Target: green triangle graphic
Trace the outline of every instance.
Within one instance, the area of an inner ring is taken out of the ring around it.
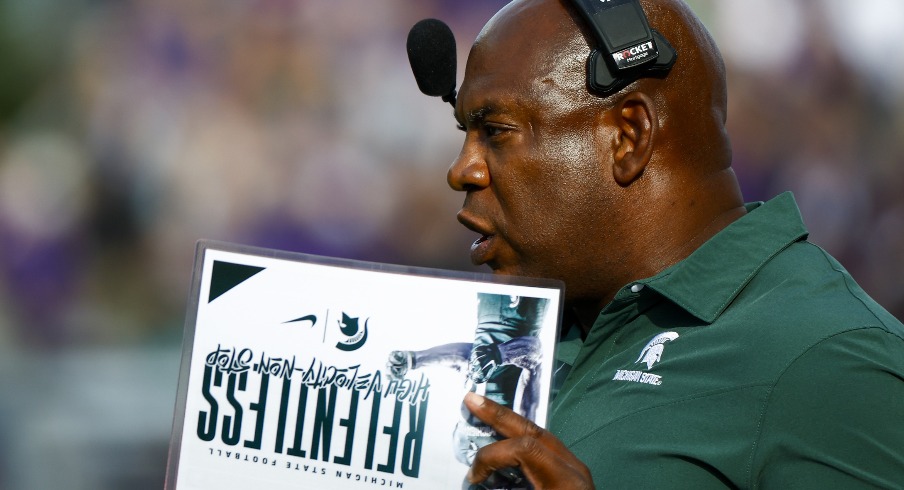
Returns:
[[[258,267],[232,263],[219,261],[214,260],[208,302],[212,301],[235,287],[264,269],[263,267]]]

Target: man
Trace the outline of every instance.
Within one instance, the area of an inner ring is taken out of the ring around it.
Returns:
[[[537,489],[638,488],[786,487],[799,488],[901,487],[904,483],[904,327],[863,293],[838,263],[809,241],[792,196],[785,194],[766,203],[744,204],[731,164],[730,144],[725,130],[726,96],[724,66],[715,44],[688,7],[679,0],[650,0],[641,2],[651,24],[675,47],[679,59],[666,77],[642,78],[614,94],[602,97],[587,89],[586,62],[592,39],[570,3],[562,0],[516,0],[500,11],[483,29],[470,53],[455,112],[465,136],[463,148],[447,174],[450,186],[467,194],[458,220],[480,236],[470,248],[474,264],[488,264],[495,273],[558,278],[566,282],[566,300],[574,319],[558,351],[561,359],[573,367],[553,404],[548,432],[483,398],[469,394],[464,401],[472,412],[508,438],[480,449],[468,477],[480,483],[498,468],[519,467]]]

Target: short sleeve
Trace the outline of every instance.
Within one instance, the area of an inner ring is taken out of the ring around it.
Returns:
[[[791,363],[772,388],[763,413],[758,437],[751,461],[751,488],[900,488],[904,483],[904,339],[881,328],[863,328],[838,334],[823,340],[807,350]]]

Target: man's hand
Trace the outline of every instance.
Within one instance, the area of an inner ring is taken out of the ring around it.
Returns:
[[[537,490],[551,489],[560,490],[593,490],[594,486],[589,469],[568,450],[563,443],[549,432],[541,428],[529,420],[498,404],[474,393],[468,393],[464,400],[466,407],[478,418],[493,428],[506,439],[487,445],[479,450],[466,478],[473,484],[484,482],[494,471],[505,468],[519,468]]]

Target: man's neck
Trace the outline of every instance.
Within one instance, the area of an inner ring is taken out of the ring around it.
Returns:
[[[623,282],[622,287],[636,281],[654,276],[671,266],[685,259],[707,241],[733,222],[746,214],[746,208],[742,205],[726,209],[715,216],[707,223],[699,227],[699,232],[673,247],[668,254],[659,256],[659,261],[647,263],[644,269],[634,271],[633,275]],[[582,331],[582,337],[586,337],[601,312],[614,298],[619,290],[615,290],[596,300],[573,301],[569,309]]]

